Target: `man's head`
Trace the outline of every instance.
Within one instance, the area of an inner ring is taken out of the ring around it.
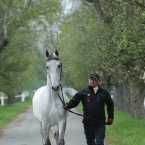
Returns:
[[[89,80],[89,85],[93,87],[93,88],[97,86],[98,86],[99,82],[100,82],[99,75],[95,73],[91,74],[90,73]]]

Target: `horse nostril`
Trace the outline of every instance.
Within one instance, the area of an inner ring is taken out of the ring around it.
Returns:
[[[59,87],[59,85],[55,86],[57,87],[52,86],[52,88],[54,91],[58,91]]]

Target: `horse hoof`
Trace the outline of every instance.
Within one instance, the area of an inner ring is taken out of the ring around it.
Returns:
[[[64,139],[59,139],[58,144],[59,145],[65,145],[65,143]]]
[[[45,143],[44,145],[51,145],[49,138]]]
[[[46,144],[43,145],[51,145],[51,143],[48,144],[47,142]]]

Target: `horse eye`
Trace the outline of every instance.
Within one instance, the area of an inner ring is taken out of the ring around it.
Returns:
[[[58,68],[62,67],[60,66],[62,65],[58,65]]]
[[[46,66],[47,69],[50,69],[48,68],[50,67]]]

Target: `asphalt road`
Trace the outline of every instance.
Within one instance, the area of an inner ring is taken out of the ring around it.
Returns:
[[[39,130],[39,124],[36,119],[33,113],[32,108],[33,107],[29,107],[26,111],[22,113],[15,119],[5,127],[4,128],[0,130],[0,145],[42,145],[42,139]],[[69,113],[67,124],[67,126],[65,136],[65,145],[87,145],[86,142],[84,134],[83,125],[81,122],[82,122],[82,117]],[[55,141],[52,134],[51,133],[50,138],[52,145],[55,145]],[[74,108],[73,111],[76,111]],[[107,145],[106,142],[105,145]]]

